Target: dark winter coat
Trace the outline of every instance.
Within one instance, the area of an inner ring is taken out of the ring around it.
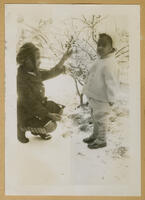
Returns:
[[[25,71],[25,67],[21,66],[18,68],[17,81],[17,92],[18,94],[17,107],[18,125],[22,127],[30,126],[31,127],[39,127],[43,126],[50,120],[48,117],[48,112],[54,112],[58,113],[60,111],[60,107],[58,105],[51,101],[48,102],[46,97],[45,96],[45,90],[42,81],[52,78],[62,73],[64,71],[61,69],[57,67],[59,66],[57,66],[50,70],[41,70],[36,74],[32,72]]]

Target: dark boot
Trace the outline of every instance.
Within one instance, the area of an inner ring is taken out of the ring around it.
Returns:
[[[83,142],[86,143],[92,143],[96,138],[95,137],[91,135],[91,136],[83,139]]]
[[[44,140],[49,140],[53,137],[51,135],[47,134],[39,134],[40,137]]]
[[[26,138],[25,133],[25,131],[21,131],[19,127],[17,131],[18,131],[17,137],[18,139],[21,143],[28,143],[30,141],[28,140],[30,139]]]
[[[102,148],[107,146],[107,144],[104,140],[104,142],[97,142],[95,139],[95,141],[89,144],[88,143],[88,148],[91,149],[95,149]]]

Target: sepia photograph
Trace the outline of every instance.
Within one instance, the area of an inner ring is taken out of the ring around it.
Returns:
[[[122,5],[58,4],[5,4],[5,129],[5,195],[25,195],[102,196],[141,196],[141,166],[140,139],[141,135],[140,116],[140,5]]]

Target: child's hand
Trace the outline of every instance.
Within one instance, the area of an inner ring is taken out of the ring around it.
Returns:
[[[115,104],[113,102],[109,102],[109,105],[112,106]]]
[[[48,115],[50,119],[52,119],[54,121],[60,121],[61,119],[61,115],[54,113],[49,113]]]

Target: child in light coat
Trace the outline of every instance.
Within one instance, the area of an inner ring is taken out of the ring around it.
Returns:
[[[87,96],[90,108],[91,108],[94,128],[93,129],[93,133],[88,137],[82,140],[86,143],[88,143],[88,147],[91,149],[95,149],[99,148],[104,147],[107,145],[106,138],[106,127],[107,123],[106,121],[106,117],[109,112],[110,108],[116,101],[116,99],[118,91],[117,71],[117,67],[114,54],[115,48],[114,50],[113,45],[112,38],[108,35],[104,33],[99,35],[98,45],[97,48],[97,52],[99,56],[99,58],[93,65],[89,73],[88,79],[86,85],[84,86],[83,93]]]

